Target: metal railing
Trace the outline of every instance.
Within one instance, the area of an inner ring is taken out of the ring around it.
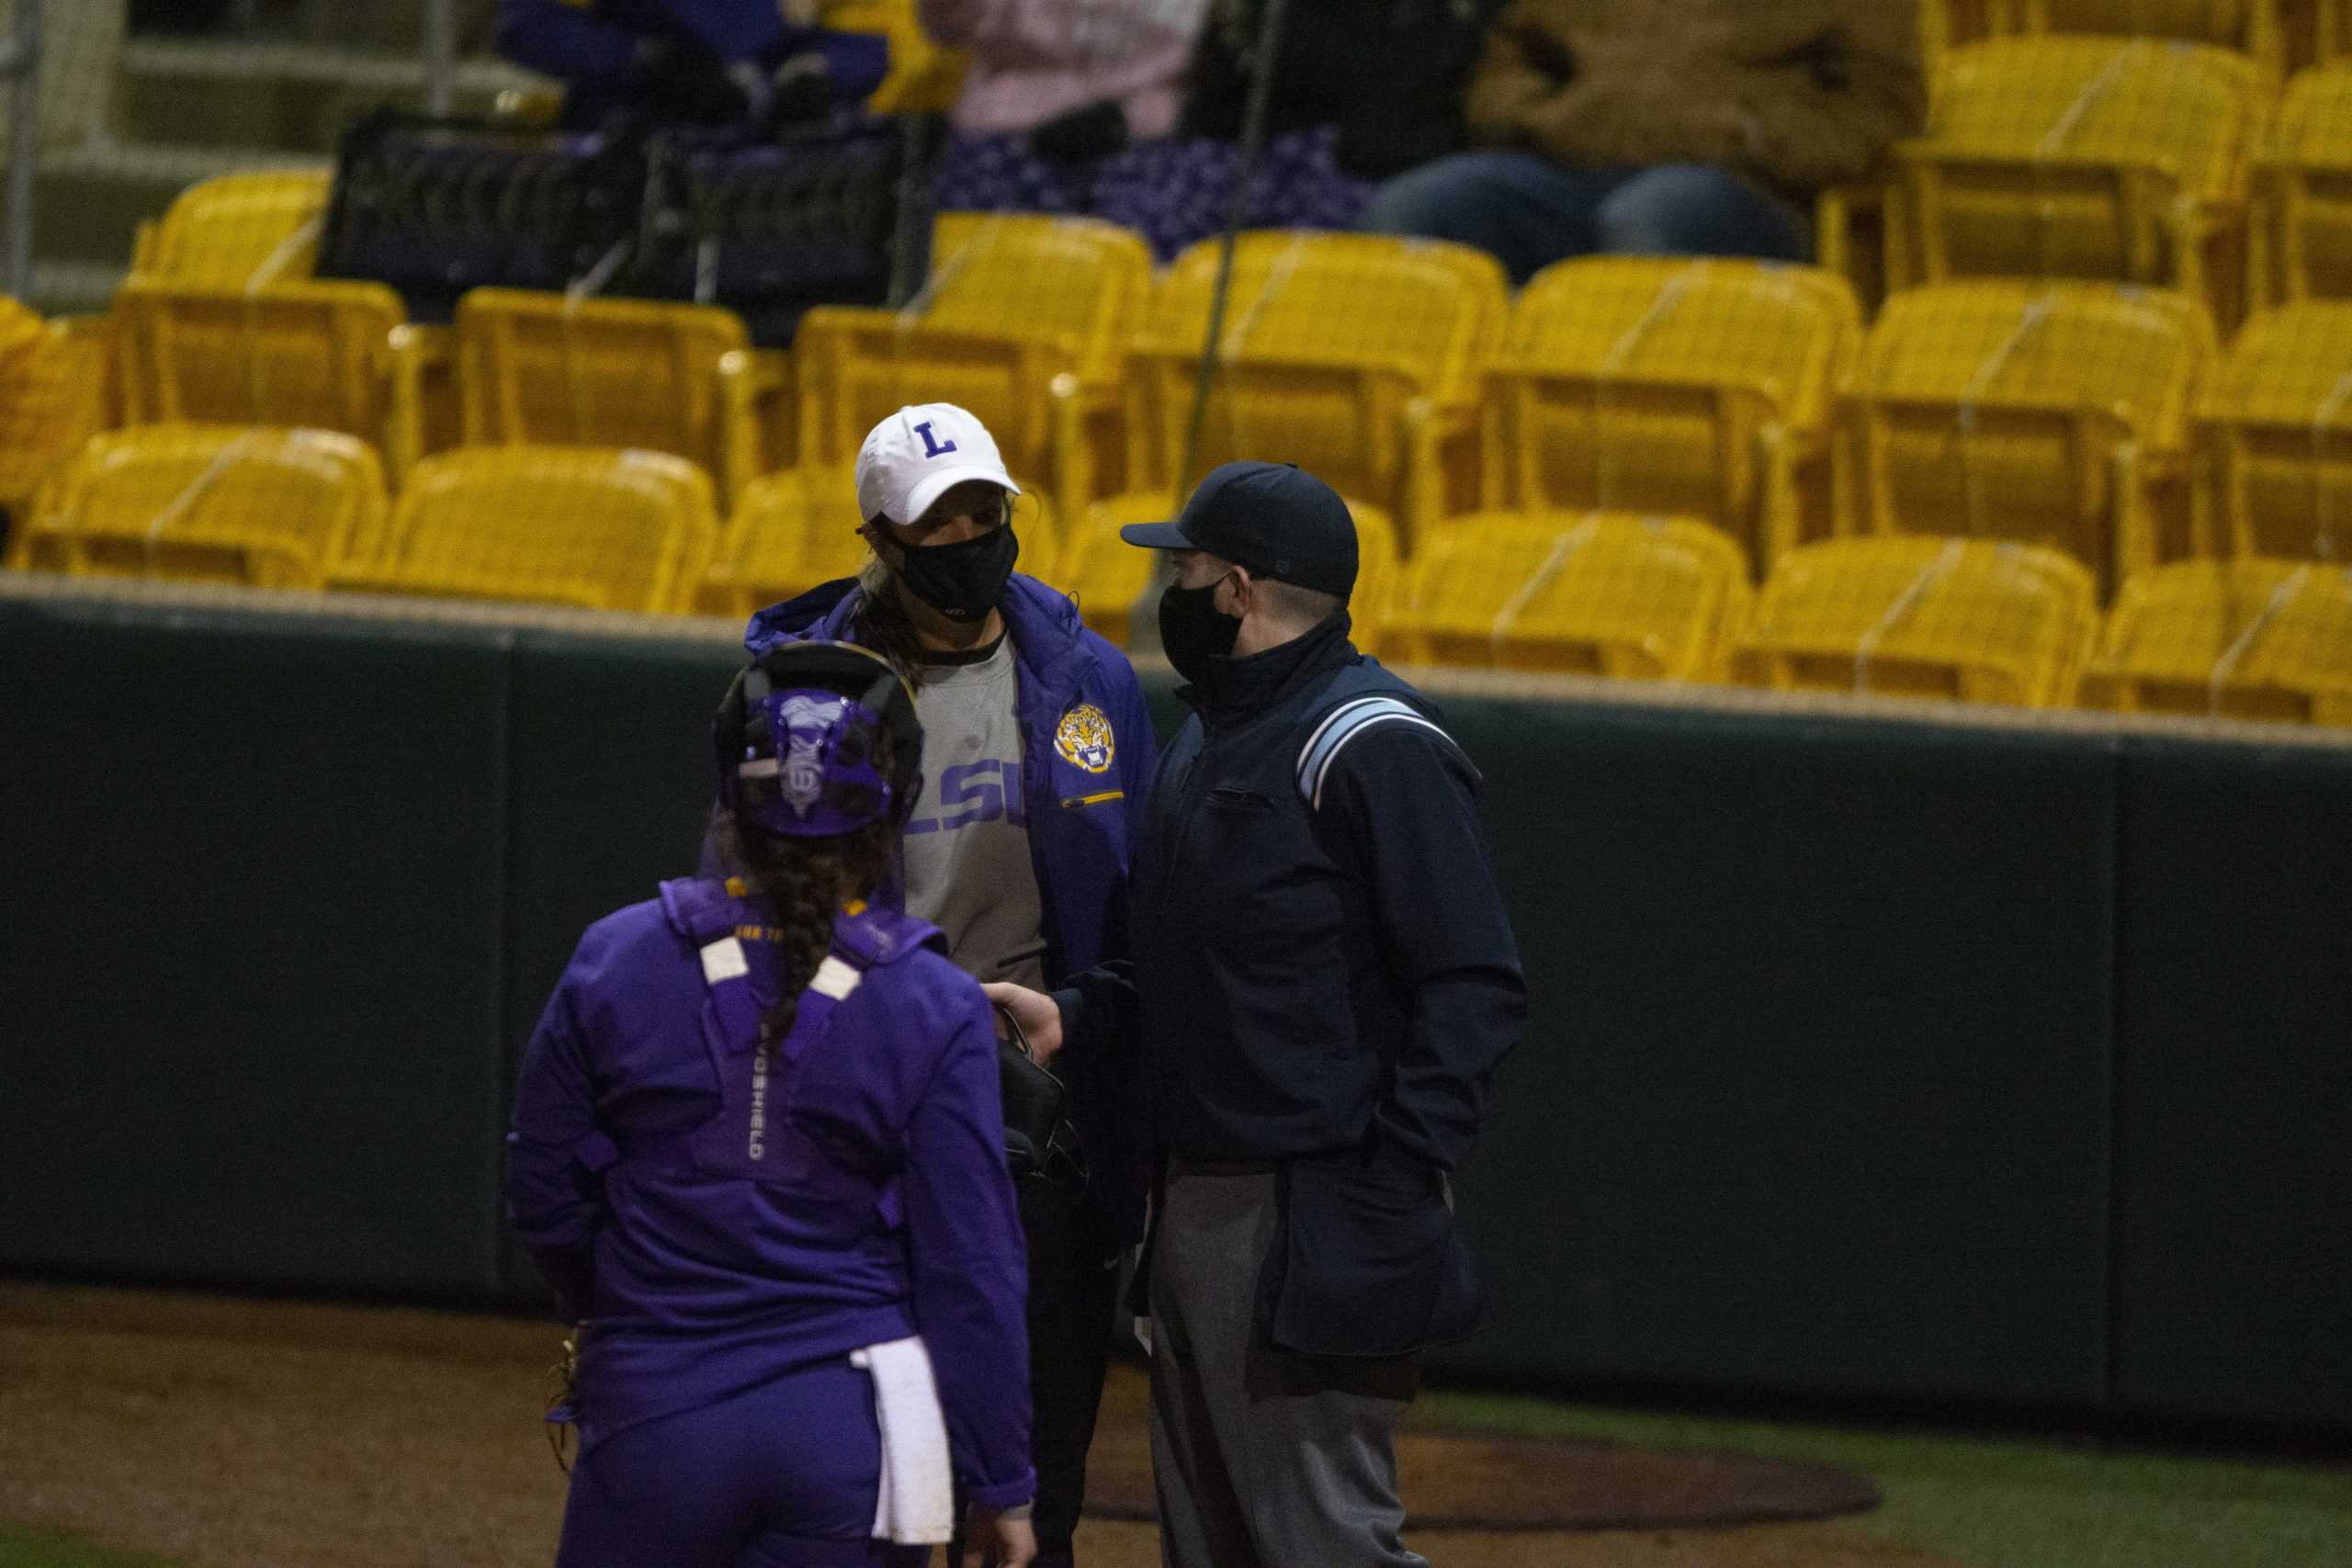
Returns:
[[[43,0],[16,0],[13,35],[0,41],[0,80],[8,84],[11,130],[8,155],[5,242],[6,290],[10,297],[23,298],[30,282],[33,245],[35,179],[40,155],[41,118],[40,88],[43,29]]]

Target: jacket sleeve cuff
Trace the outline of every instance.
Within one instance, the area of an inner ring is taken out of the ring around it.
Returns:
[[[1034,1469],[1026,1469],[1018,1479],[984,1485],[973,1484],[967,1489],[968,1499],[972,1506],[1000,1512],[1034,1502],[1036,1487]]]

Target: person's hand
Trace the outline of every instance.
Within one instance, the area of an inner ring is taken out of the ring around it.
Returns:
[[[1009,1517],[997,1511],[974,1506],[967,1530],[959,1568],[1026,1568],[1035,1557],[1036,1544],[1033,1525],[1028,1517]]]
[[[1063,1045],[1060,1010],[1050,996],[1009,983],[986,983],[982,988],[991,1005],[1011,1015],[1025,1037],[1034,1059],[1041,1066],[1049,1066]],[[996,1020],[999,1038],[1010,1037],[1001,1012]]]

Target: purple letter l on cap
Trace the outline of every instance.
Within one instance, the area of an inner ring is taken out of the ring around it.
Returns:
[[[957,447],[953,438],[943,443],[934,439],[932,422],[927,421],[912,426],[914,432],[922,437],[924,444],[924,455],[927,459],[933,459],[956,451]]]

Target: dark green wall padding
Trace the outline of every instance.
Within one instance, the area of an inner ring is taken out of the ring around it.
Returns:
[[[1500,1313],[1447,1364],[1491,1375],[2352,1424],[2352,751],[1640,705],[1619,705],[1453,698],[1450,722],[1487,777],[1484,811],[1533,987],[1533,1018],[1460,1201]],[[518,1049],[582,927],[694,864],[707,800],[707,720],[737,660],[726,643],[0,599],[0,871],[12,905],[0,955],[9,1068],[0,1092],[0,1267],[157,1280],[529,1303],[539,1289],[499,1224],[499,1139]]]

